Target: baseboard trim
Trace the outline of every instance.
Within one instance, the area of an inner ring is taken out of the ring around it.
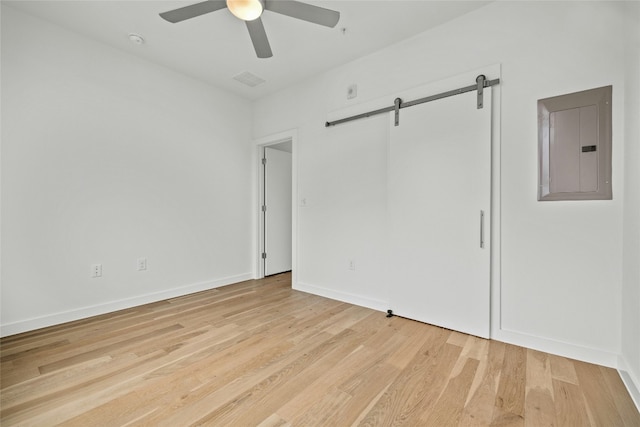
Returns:
[[[339,291],[305,283],[299,282],[292,284],[293,289],[336,300],[372,309],[378,311],[385,312],[388,308],[388,303],[381,300],[373,299],[354,294]]]
[[[618,370],[619,374],[622,380],[637,408],[640,412],[640,382],[638,378],[634,376],[632,372],[628,369],[628,365],[625,358],[622,356],[619,357]]]
[[[562,342],[518,332],[503,329],[499,329],[496,334],[492,334],[491,339],[544,352],[613,368],[619,368],[619,354]],[[388,302],[326,288],[301,282],[292,284],[293,289],[336,300],[384,312],[389,308]]]
[[[23,320],[6,324],[0,325],[0,336],[4,337],[82,319],[113,312],[163,300],[173,298],[232,284],[253,279],[253,273],[242,274],[188,285],[157,292],[80,308],[63,312],[55,313],[40,317]]]
[[[545,338],[503,329],[499,329],[495,335],[490,338],[507,343],[561,356],[586,362],[617,369],[619,354],[567,343]]]

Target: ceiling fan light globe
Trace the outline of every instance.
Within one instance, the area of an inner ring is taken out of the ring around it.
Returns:
[[[227,6],[229,10],[233,15],[242,20],[247,21],[252,21],[260,17],[264,9],[264,5],[262,0],[226,0]]]

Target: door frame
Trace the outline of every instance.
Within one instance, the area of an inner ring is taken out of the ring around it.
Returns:
[[[265,246],[263,217],[261,207],[264,203],[264,192],[265,186],[262,161],[263,149],[268,146],[279,144],[285,142],[292,142],[292,225],[292,287],[297,281],[297,243],[298,239],[297,230],[297,215],[298,209],[297,186],[297,150],[298,134],[297,129],[291,129],[286,131],[255,139],[253,141],[254,172],[255,176],[253,213],[255,213],[254,232],[254,249],[253,247],[254,258],[253,277],[256,279],[264,278],[264,264],[262,261],[262,255]]]

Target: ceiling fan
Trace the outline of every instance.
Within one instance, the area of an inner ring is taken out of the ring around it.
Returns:
[[[340,12],[292,0],[209,0],[159,14],[162,18],[171,23],[175,23],[226,8],[234,15],[245,22],[258,58],[267,58],[272,57],[272,52],[261,18],[262,13],[266,10],[328,27],[335,27],[340,17]]]

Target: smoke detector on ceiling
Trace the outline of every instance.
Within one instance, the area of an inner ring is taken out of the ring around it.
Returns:
[[[133,43],[139,45],[140,45],[144,44],[145,40],[144,39],[141,35],[134,33],[129,33],[128,35],[128,39]]]

